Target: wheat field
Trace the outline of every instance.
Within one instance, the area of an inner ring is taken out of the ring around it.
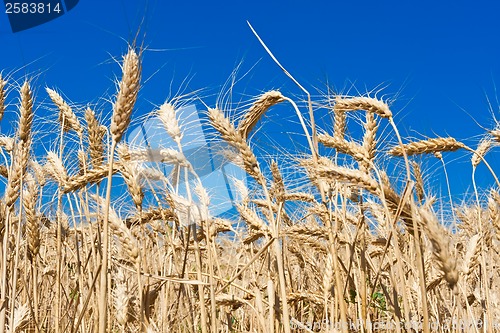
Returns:
[[[213,216],[210,189],[185,155],[185,127],[180,110],[186,97],[172,97],[150,115],[158,118],[174,145],[161,150],[155,162],[149,164],[147,148],[130,145],[125,140],[141,85],[141,55],[130,47],[122,62],[116,93],[108,107],[111,119],[89,107],[75,108],[63,98],[63,90],[48,88],[40,91],[58,114],[57,136],[44,144],[45,150],[33,149],[35,141],[46,140],[36,128],[38,103],[29,77],[22,84],[0,76],[0,117],[9,112],[18,116],[14,132],[0,136],[4,193],[0,206],[0,259],[1,285],[0,332],[259,332],[500,332],[499,257],[500,223],[500,184],[487,160],[487,152],[500,142],[500,130],[493,128],[473,148],[452,137],[423,138],[419,140],[401,138],[388,102],[370,95],[358,96],[328,93],[320,100],[305,102],[274,89],[249,99],[244,108],[233,109],[227,102],[206,107],[205,114],[215,139],[225,143],[223,157],[243,170],[244,179],[229,179],[237,191],[235,205],[237,212],[230,217]],[[450,204],[451,195],[438,197],[428,178],[434,175],[422,166],[431,158],[446,167],[445,159],[459,149],[468,156],[471,174],[465,174],[475,192],[471,200]],[[286,112],[303,133],[294,134],[305,144],[301,151],[265,156],[254,140],[266,115],[278,107]],[[489,188],[476,188],[475,171],[480,165],[490,172],[494,181]],[[153,178],[163,186],[148,186],[144,180]],[[313,118],[321,111],[326,113],[328,122]]]

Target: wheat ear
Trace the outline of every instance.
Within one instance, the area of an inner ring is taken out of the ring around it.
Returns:
[[[159,118],[162,122],[166,131],[169,135],[176,143],[180,143],[181,138],[182,140],[182,135],[180,127],[176,117],[176,112],[175,105],[169,102],[164,102],[166,103],[162,104],[157,112]]]
[[[5,202],[7,206],[11,207],[15,202],[19,196],[20,190],[21,179],[26,169],[29,160],[29,156],[31,141],[31,132],[33,117],[33,104],[32,93],[28,82],[26,81],[21,88],[20,95],[21,93],[20,116],[18,130],[18,140],[17,147],[9,176],[9,181],[5,193]]]
[[[78,119],[72,109],[60,95],[56,91],[49,88],[46,88],[47,93],[53,102],[59,109],[59,121],[63,127],[64,132],[68,132],[73,129],[80,137],[83,133],[83,129]]]
[[[151,223],[159,220],[168,222],[171,221],[178,223],[178,219],[177,216],[172,208],[166,208],[157,207],[142,211],[140,214],[135,214],[135,215],[126,219],[126,224],[127,228],[132,228],[130,227],[136,226],[147,223]]]
[[[284,97],[279,91],[273,90],[265,93],[260,96],[253,104],[238,125],[238,131],[244,139],[247,139],[250,132],[265,113],[272,106],[282,102],[286,99]]]
[[[334,110],[339,111],[350,111],[363,110],[377,114],[381,117],[386,118],[392,117],[392,113],[386,103],[377,99],[368,97],[357,97],[347,98],[337,97],[335,101]]]
[[[106,164],[86,171],[86,173],[82,175],[77,175],[69,177],[64,177],[63,183],[63,193],[67,193],[76,191],[82,189],[88,185],[95,184],[101,182],[108,174],[109,170],[109,166]],[[113,166],[112,174],[114,174],[119,171],[120,166]],[[48,170],[48,174],[53,176],[54,172],[50,168],[45,170]]]
[[[489,137],[484,137],[480,142],[477,148],[472,156],[471,161],[473,167],[477,167],[480,163],[481,161],[492,146],[493,142],[491,138]]]
[[[137,165],[137,161],[129,162],[122,161],[119,168],[122,176],[126,184],[133,201],[137,209],[140,211],[142,210],[142,202],[144,198],[144,194],[141,187],[139,183],[139,175],[135,167]],[[118,150],[120,158],[124,155],[128,154],[128,147],[125,145],[121,145]]]
[[[366,115],[366,120],[364,126],[365,132],[363,138],[363,144],[362,146],[364,150],[366,155],[366,159],[371,163],[375,159],[376,151],[376,143],[377,145],[376,135],[378,128],[377,120],[374,113],[368,112]],[[369,167],[369,165],[365,165],[365,169]]]
[[[366,160],[366,156],[365,151],[360,145],[355,142],[347,141],[339,136],[331,136],[327,134],[318,134],[318,141],[324,145],[328,147],[336,149],[339,153],[347,154],[351,156],[358,161]]]
[[[440,268],[444,275],[444,279],[447,281],[450,288],[454,287],[458,280],[458,273],[456,261],[456,257],[452,255],[450,251],[449,236],[445,232],[442,226],[438,222],[435,216],[425,208],[421,208],[417,213],[420,218],[425,230],[427,231],[427,235],[432,244],[434,254],[438,261]]]
[[[45,172],[44,172],[43,168],[36,160],[32,159],[31,161],[30,159],[29,165],[34,174],[35,177],[40,187],[41,187],[45,186],[46,182]]]
[[[416,184],[415,182],[415,187],[417,198],[419,202],[422,202],[424,198],[424,183],[422,173],[420,166],[417,162],[413,161],[411,163],[413,169],[413,173],[415,178]]]
[[[5,112],[6,108],[5,99],[6,101],[6,93],[5,89],[7,82],[5,81],[0,72],[0,121],[1,121]]]
[[[249,208],[246,206],[242,205],[238,205],[237,208],[240,215],[250,228],[263,234],[270,234],[271,232],[268,226],[257,214],[254,210]]]
[[[9,176],[9,172],[8,168],[4,165],[0,165],[0,175],[5,178],[8,178]]]
[[[31,90],[26,80],[21,89],[20,116],[18,130],[18,139],[17,148],[14,157],[5,194],[5,202],[10,212],[13,211],[13,206],[22,192],[22,182],[29,159],[31,140],[31,131],[33,116],[33,102]],[[13,323],[15,314],[14,305],[14,301],[16,293],[18,271],[16,268],[10,278],[12,282],[10,300],[10,306],[7,301],[2,308],[0,315],[0,327],[4,328],[5,318],[5,308],[10,308],[10,323]],[[7,251],[7,240],[10,234],[9,226],[12,222],[7,218],[3,246],[2,279],[6,279],[6,275]],[[21,226],[18,223],[18,229],[15,238],[15,243],[13,267],[17,267],[20,251]],[[2,284],[2,296],[7,297],[5,281]]]
[[[333,107],[334,117],[334,137],[341,139],[344,139],[346,127],[346,119],[347,117],[346,112],[338,110],[334,108]]]
[[[93,110],[88,107],[85,112],[85,117],[87,124],[88,137],[89,145],[89,150],[92,166],[96,168],[102,165],[104,161],[104,149],[103,140],[106,133],[106,127],[99,124],[99,122],[97,119]]]
[[[317,176],[326,179],[332,178],[338,181],[346,182],[366,189],[376,195],[380,193],[378,183],[367,174],[357,170],[339,166],[335,164],[331,161],[322,157],[317,165],[311,159],[301,161],[301,165],[308,169],[313,177]]]
[[[113,113],[110,131],[115,142],[120,142],[124,132],[130,123],[130,118],[138,95],[141,71],[141,67],[139,57],[133,49],[130,47],[128,52],[125,56],[123,61],[122,70],[123,72],[122,79],[119,84],[119,89],[113,109]]]
[[[29,142],[31,139],[31,133],[33,118],[33,101],[32,92],[29,84],[26,80],[21,88],[20,93],[21,97],[20,116],[18,130],[18,139],[24,142]]]
[[[4,148],[8,153],[12,152],[14,148],[15,142],[14,138],[6,136],[0,135],[0,146]]]
[[[30,310],[27,302],[26,304],[20,305],[15,306],[13,315],[12,316],[12,321],[9,325],[10,332],[14,333],[23,331],[25,325],[29,322],[30,316]]]
[[[129,307],[131,300],[129,293],[129,289],[127,283],[126,277],[122,269],[118,269],[114,279],[115,281],[115,287],[113,293],[116,312],[116,318],[118,322],[122,327],[124,331],[127,324],[130,320],[129,311]]]
[[[473,267],[477,264],[478,260],[479,253],[480,248],[479,248],[481,236],[480,234],[476,234],[470,237],[464,252],[463,261],[461,269],[463,274],[464,274],[465,278],[473,272]]]
[[[62,189],[68,181],[69,177],[65,168],[62,161],[56,153],[52,152],[47,152],[47,161],[44,168],[47,175],[56,180],[59,184]]]
[[[414,155],[425,154],[433,154],[437,153],[455,151],[462,148],[466,147],[464,144],[451,137],[445,138],[434,138],[408,143],[401,146],[396,146],[392,148],[388,153],[395,156],[404,156],[403,149],[408,156]]]
[[[208,115],[213,127],[219,132],[224,140],[230,145],[236,148],[242,157],[245,171],[256,180],[259,184],[263,185],[263,177],[259,165],[255,156],[246,142],[241,135],[230,122],[227,118],[225,118],[221,110],[209,108]]]
[[[273,160],[271,163],[271,170],[273,178],[273,182],[271,190],[271,192],[277,200],[279,202],[283,202],[285,199],[285,188],[282,176],[277,163]]]
[[[22,198],[23,202],[24,210],[26,218],[26,232],[28,240],[28,252],[31,262],[34,258],[38,254],[40,246],[40,227],[38,218],[36,212],[36,208],[35,206],[38,199],[38,195],[39,191],[37,184],[32,176],[26,178],[26,188]]]

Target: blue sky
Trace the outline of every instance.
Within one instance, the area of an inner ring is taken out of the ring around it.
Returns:
[[[144,1],[122,0],[81,0],[76,7],[61,17],[42,25],[22,32],[12,33],[4,12],[0,13],[0,69],[18,79],[26,76],[36,76],[36,85],[58,88],[71,101],[83,104],[90,103],[104,105],[114,92],[114,80],[120,71],[114,59],[121,56],[140,28],[139,35],[147,50],[144,54],[144,85],[140,95],[142,102],[135,114],[144,114],[163,102],[170,94],[170,88],[183,86],[184,92],[203,88],[208,102],[219,91],[237,65],[242,63],[241,73],[250,72],[235,90],[247,97],[275,87],[292,94],[300,94],[266,54],[245,23],[249,20],[286,68],[304,85],[313,92],[326,90],[327,82],[338,91],[361,92],[383,89],[378,95],[397,99],[392,106],[400,129],[404,135],[417,136],[451,135],[475,145],[484,130],[474,122],[492,129],[493,121],[488,102],[490,98],[495,114],[499,116],[495,85],[500,83],[500,21],[498,17],[500,5],[493,1],[418,1],[271,1],[191,2],[155,0]],[[469,167],[469,158],[462,158],[449,165],[454,193],[463,193],[470,184],[469,178],[458,171]],[[492,182],[481,170],[479,185]],[[40,87],[37,98],[42,102],[48,98]],[[494,153],[488,156],[494,165],[498,165]]]

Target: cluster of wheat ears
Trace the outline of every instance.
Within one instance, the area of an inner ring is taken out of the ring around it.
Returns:
[[[451,137],[402,142],[387,102],[370,96],[329,95],[326,103],[299,103],[277,91],[266,92],[252,100],[244,112],[237,113],[217,105],[206,110],[208,120],[220,139],[227,143],[227,154],[252,180],[231,179],[239,193],[235,205],[239,214],[233,219],[210,216],[211,196],[183,152],[183,127],[178,109],[182,99],[169,100],[154,112],[177,147],[163,148],[160,160],[145,165],[146,150],[126,145],[122,139],[129,126],[141,83],[141,56],[130,47],[122,62],[122,74],[112,108],[110,126],[101,125],[103,116],[86,107],[83,119],[57,91],[46,88],[50,101],[59,112],[60,134],[49,146],[52,150],[39,157],[34,153],[32,124],[36,105],[29,79],[20,85],[0,76],[0,118],[6,112],[18,112],[17,131],[10,136],[0,136],[2,162],[0,172],[6,186],[0,206],[0,332],[112,332],[135,331],[162,332],[373,332],[392,331],[493,332],[500,317],[499,273],[500,197],[498,180],[484,156],[500,139],[500,132],[491,130],[474,150]],[[475,199],[442,213],[443,201],[431,195],[421,163],[423,155],[443,161],[443,153],[459,150],[470,152]],[[301,126],[308,153],[283,155],[278,159],[257,157],[252,139],[260,119],[276,105],[285,106]],[[475,170],[481,163],[497,183],[480,194],[475,185]],[[135,206],[125,215],[117,211],[123,192],[112,190],[118,182],[128,189],[128,200]],[[314,117],[317,108],[327,109],[332,124],[317,129]],[[166,186],[147,188],[141,180],[154,174]],[[381,140],[380,125],[395,135],[392,143]],[[362,131],[348,131],[350,119],[360,120]],[[177,171],[166,175],[154,163],[171,165]],[[174,177],[186,179],[184,193],[176,190]],[[285,166],[305,175],[301,178],[284,174]],[[18,102],[8,103],[6,99],[18,94]],[[77,157],[78,166],[68,157]],[[388,165],[396,165],[391,175]]]

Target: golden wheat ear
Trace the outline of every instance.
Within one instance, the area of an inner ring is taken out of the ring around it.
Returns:
[[[445,138],[432,138],[427,140],[423,140],[409,143],[402,146],[396,146],[389,150],[389,154],[395,156],[404,156],[403,149],[408,156],[414,155],[427,154],[434,154],[438,153],[455,151],[462,148],[466,147],[464,144],[451,137]]]
[[[119,84],[119,90],[113,108],[113,113],[110,131],[115,142],[119,142],[130,122],[133,108],[137,99],[139,89],[141,73],[141,66],[139,57],[135,51],[131,48],[129,48],[128,53],[125,55],[122,66],[122,79]]]
[[[388,118],[392,117],[392,112],[391,112],[387,103],[377,99],[368,97],[353,97],[349,98],[337,97],[335,100],[334,110],[340,112],[352,111],[363,110],[374,113],[384,118]]]
[[[345,139],[338,136],[331,136],[327,134],[318,134],[318,141],[327,147],[333,148],[337,150],[338,152],[349,155],[358,161],[366,160],[367,156],[363,147],[356,143],[351,141],[346,141]]]
[[[21,88],[20,93],[21,97],[20,114],[18,130],[18,139],[25,142],[29,142],[31,139],[31,133],[33,118],[33,96],[29,82],[25,81]]]
[[[95,169],[100,166],[104,163],[104,147],[103,140],[107,130],[105,126],[100,125],[95,114],[93,110],[88,107],[85,112],[85,117],[87,125],[87,129],[89,145],[89,149],[88,147],[92,165]]]
[[[21,180],[26,170],[29,160],[31,145],[31,136],[33,117],[33,103],[32,92],[28,81],[25,81],[20,90],[21,100],[20,107],[20,116],[17,134],[18,140],[15,147],[15,151],[7,185],[4,196],[5,202],[8,207],[12,207],[19,197],[21,189]]]
[[[482,159],[485,156],[492,146],[493,142],[492,138],[487,136],[482,139],[481,140],[477,148],[472,156],[471,161],[473,167],[477,167],[480,163]]]
[[[0,121],[2,120],[6,109],[6,103],[5,105],[6,99],[6,93],[5,88],[7,84],[7,82],[2,76],[0,72]]]
[[[62,127],[64,132],[68,132],[73,129],[80,137],[83,132],[83,128],[80,123],[78,119],[72,109],[62,97],[56,91],[51,89],[47,87],[46,90],[49,96],[53,102],[59,110],[59,121]]]
[[[273,90],[263,94],[255,101],[239,124],[237,129],[241,134],[244,139],[247,139],[250,132],[265,113],[272,106],[285,101],[284,96],[278,91]]]
[[[222,138],[230,145],[237,149],[241,156],[243,161],[243,165],[246,172],[255,179],[258,183],[262,184],[263,178],[257,159],[244,139],[234,126],[223,114],[221,110],[217,109],[210,109],[208,111],[208,115],[212,125],[221,135]]]
[[[180,144],[182,137],[182,133],[177,118],[177,114],[176,110],[175,105],[169,102],[166,102],[160,106],[157,112],[159,118],[162,122],[165,129],[169,135],[176,143]]]
[[[444,278],[447,282],[450,288],[452,288],[457,284],[459,275],[457,268],[456,256],[452,255],[450,248],[450,235],[445,230],[443,226],[439,224],[434,214],[426,209],[424,208],[418,210],[418,216],[430,241],[431,241],[434,255],[438,262],[439,268],[441,269]]]

